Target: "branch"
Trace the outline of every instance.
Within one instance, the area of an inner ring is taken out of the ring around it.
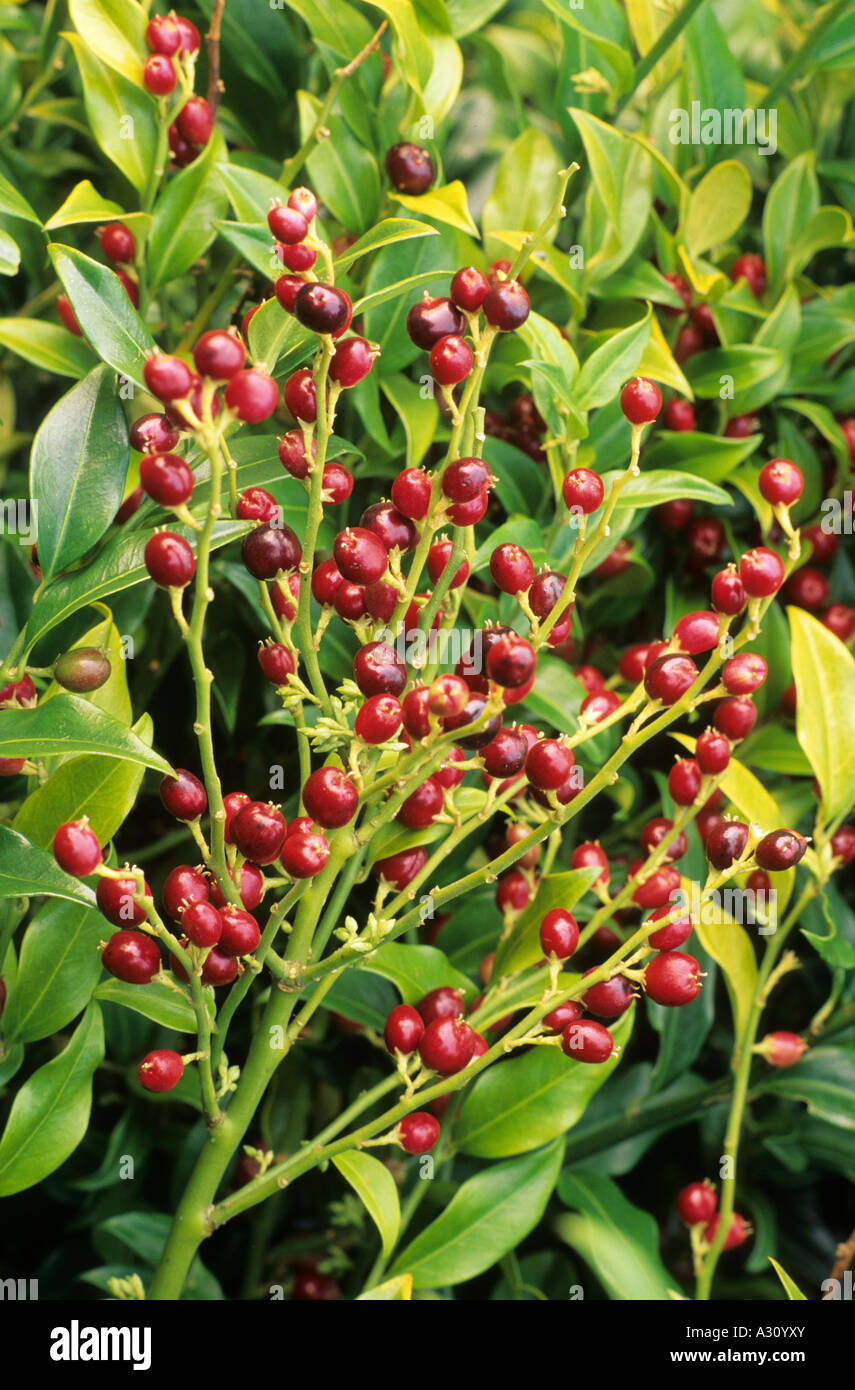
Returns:
[[[224,86],[219,76],[220,66],[220,44],[222,19],[225,7],[225,0],[214,0],[209,29],[206,38],[209,72],[207,101],[215,121]]]

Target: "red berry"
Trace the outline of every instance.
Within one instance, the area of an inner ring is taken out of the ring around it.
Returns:
[[[324,828],[335,828],[347,824],[355,815],[358,803],[357,786],[339,769],[329,766],[317,770],[310,775],[303,787],[303,803],[307,815]]]
[[[96,901],[101,912],[111,924],[120,927],[138,925],[147,920],[146,911],[134,900],[139,890],[136,879],[130,876],[117,879],[100,876],[96,886]],[[150,891],[146,883],[146,891]]]
[[[223,928],[223,921],[217,908],[211,902],[196,902],[188,905],[183,911],[181,917],[181,927],[191,944],[207,950],[219,942]]]
[[[589,988],[581,998],[587,1010],[602,1018],[616,1018],[623,1014],[629,1007],[635,997],[631,983],[623,976],[618,974],[596,983]],[[584,974],[591,974],[590,970]]]
[[[714,726],[732,742],[740,741],[750,733],[757,719],[757,709],[749,698],[732,697],[722,700],[716,706],[713,719]]]
[[[574,756],[571,750],[559,739],[544,738],[535,743],[528,753],[525,765],[526,776],[531,784],[543,790],[554,791],[563,786],[567,780],[574,764]]]
[[[804,541],[810,543],[812,549],[810,558],[817,564],[824,564],[829,562],[835,554],[839,545],[839,538],[831,531],[826,531],[822,524],[808,526],[802,529],[801,534]]]
[[[785,594],[788,601],[796,605],[812,611],[819,610],[829,599],[829,583],[825,576],[816,567],[804,566],[791,576],[785,587]]]
[[[565,577],[553,571],[541,571],[533,581],[528,595],[530,605],[536,617],[543,619],[547,617],[561,597],[566,581]]]
[[[721,819],[713,827],[705,840],[705,852],[710,863],[716,870],[723,871],[731,867],[743,854],[747,845],[749,832],[747,825],[738,821]]]
[[[528,318],[530,311],[530,299],[524,287],[517,281],[505,281],[491,287],[482,301],[482,308],[487,322],[493,327],[503,332],[509,332],[518,329]]]
[[[369,745],[381,744],[395,737],[401,727],[402,711],[399,701],[391,695],[379,694],[368,698],[357,713],[354,725],[355,734]]]
[[[562,1049],[569,1058],[585,1063],[598,1064],[605,1062],[611,1057],[614,1050],[614,1042],[611,1034],[605,1026],[593,1020],[583,1019],[569,1023],[563,1030],[561,1043]]]
[[[449,505],[446,515],[448,520],[455,526],[462,527],[477,524],[485,514],[489,503],[489,491],[486,490],[474,498],[466,502]]]
[[[425,294],[422,300],[414,304],[408,312],[406,323],[407,331],[411,339],[419,348],[429,351],[439,342],[446,337],[460,335],[465,331],[466,325],[465,317],[449,298],[435,298]]]
[[[143,82],[146,89],[150,94],[159,97],[167,95],[172,92],[176,85],[177,75],[174,65],[169,56],[161,53],[154,53],[145,62],[143,66]]]
[[[689,657],[671,654],[658,657],[647,669],[644,679],[645,690],[651,700],[657,700],[666,705],[671,705],[681,698],[696,680],[698,672],[694,662]]]
[[[261,580],[271,580],[281,573],[296,569],[300,560],[300,544],[293,530],[285,524],[281,526],[263,523],[244,535],[241,547],[241,555],[244,566],[254,578]]]
[[[243,344],[235,331],[211,330],[201,335],[196,343],[193,353],[195,366],[200,375],[221,382],[229,380],[245,365],[246,352]]]
[[[365,586],[354,584],[344,580],[336,589],[333,604],[338,615],[346,621],[355,622],[364,616],[367,611],[365,597]]]
[[[743,554],[739,566],[740,578],[746,593],[751,597],[768,597],[776,593],[781,586],[784,576],[784,566],[779,556],[773,551],[764,547],[757,547]]]
[[[515,543],[504,543],[496,548],[492,553],[490,561],[490,570],[493,580],[503,592],[512,594],[529,590],[534,578],[534,564],[528,553]]]
[[[419,1055],[424,1066],[442,1076],[450,1076],[462,1070],[470,1061],[475,1047],[475,1035],[472,1029],[460,1019],[441,1017],[428,1024],[419,1042]]]
[[[688,844],[685,833],[681,831],[671,839],[673,823],[668,817],[657,817],[649,820],[642,829],[640,836],[640,844],[645,853],[649,855],[665,840],[669,841],[666,856],[671,863],[687,852]]]
[[[446,536],[433,543],[430,548],[427,559],[428,572],[432,583],[437,584],[444,572],[450,560],[453,544]],[[459,587],[467,580],[469,573],[469,561],[464,559],[454,575],[449,585],[450,590]]]
[[[528,752],[528,744],[523,734],[518,729],[501,729],[484,749],[482,755],[486,771],[492,777],[504,779],[515,777],[522,771]]]
[[[148,391],[163,402],[170,402],[184,398],[190,394],[193,383],[193,375],[187,365],[179,357],[165,355],[156,350],[146,359],[143,369],[143,377]]]
[[[841,865],[847,865],[855,856],[855,826],[844,824],[839,827],[831,837],[830,842],[831,851],[835,858],[839,860]]]
[[[79,877],[87,877],[102,863],[102,854],[98,839],[90,827],[87,818],[82,819],[61,824],[56,830],[53,840],[53,854],[58,864],[66,873]]]
[[[237,958],[228,955],[218,947],[214,947],[207,954],[202,969],[202,982],[218,988],[232,983],[238,974],[238,965]]]
[[[701,568],[716,559],[724,546],[725,536],[723,525],[715,516],[701,516],[693,519],[687,529],[687,544],[690,560],[694,566]]]
[[[474,357],[471,349],[460,335],[450,335],[440,339],[430,350],[429,360],[431,372],[438,384],[442,386],[452,386],[463,380],[470,372],[474,363]]]
[[[311,586],[312,595],[322,606],[332,606],[336,592],[343,582],[343,577],[332,559],[328,559],[320,563],[315,570],[312,577]]]
[[[169,454],[179,442],[179,431],[173,427],[165,415],[156,413],[150,413],[139,418],[130,428],[129,439],[132,448],[144,454]]]
[[[796,1064],[807,1049],[807,1043],[799,1035],[786,1031],[778,1031],[767,1034],[755,1050],[762,1055],[769,1064],[778,1068],[787,1068]]]
[[[174,778],[168,775],[163,778],[160,785],[160,796],[165,809],[178,820],[189,822],[199,818],[207,808],[207,795],[203,783],[189,771],[179,768]]]
[[[160,505],[166,507],[177,507],[187,502],[192,495],[194,484],[192,472],[184,459],[177,455],[169,453],[165,454],[153,453],[144,455],[140,462],[140,482],[147,496]]]
[[[475,313],[481,306],[491,286],[487,278],[478,268],[470,266],[458,270],[452,279],[450,289],[450,298],[457,307],[468,313]]]
[[[259,487],[251,487],[244,490],[239,496],[236,511],[237,517],[244,520],[272,522],[279,517],[279,507],[274,497],[266,489]]]
[[[690,955],[679,951],[669,951],[654,956],[644,969],[644,988],[649,998],[654,1002],[667,1007],[679,1007],[691,1002],[701,990],[700,967],[698,961]]]
[[[210,137],[213,126],[213,114],[207,100],[197,96],[191,96],[184,104],[177,115],[175,123],[181,136],[191,145],[199,147],[206,145]]]
[[[717,643],[719,632],[719,619],[716,613],[708,611],[696,611],[687,614],[676,622],[674,630],[674,639],[683,651],[693,655],[712,650]]]
[[[111,672],[111,662],[102,650],[90,647],[73,648],[62,656],[56,663],[53,670],[53,679],[63,688],[74,693],[83,694],[99,689],[109,679]]]
[[[768,834],[761,839],[755,849],[756,862],[760,868],[770,871],[781,871],[791,868],[801,860],[807,848],[807,841],[795,831],[780,829]]]
[[[260,668],[269,682],[276,687],[287,685],[289,676],[295,672],[295,663],[292,653],[284,644],[269,642],[260,646],[258,653],[258,660]]]
[[[396,818],[402,824],[411,829],[423,829],[432,823],[443,807],[443,790],[434,778],[428,778],[407,797],[399,809]]]
[[[726,569],[719,572],[713,577],[711,588],[711,598],[715,610],[728,616],[734,616],[740,612],[747,602],[747,594],[735,566],[731,564]]]
[[[696,427],[694,410],[690,402],[686,400],[675,398],[666,403],[664,411],[664,419],[666,427],[670,430],[676,432],[687,432],[694,431]]]
[[[568,1025],[579,1019],[583,1012],[582,1006],[577,1001],[567,1001],[554,1009],[542,1019],[543,1026],[549,1031],[555,1033],[564,1031]]]
[[[442,476],[441,485],[444,496],[453,502],[466,502],[481,495],[491,482],[491,476],[489,468],[484,461],[478,458],[467,457],[455,460],[446,468]]]
[[[362,527],[348,527],[335,538],[333,549],[336,564],[341,574],[353,583],[367,584],[377,580],[387,571],[388,554],[385,546],[374,532]]]
[[[102,963],[107,971],[115,977],[127,983],[138,984],[148,984],[161,968],[161,957],[156,942],[152,937],[136,931],[120,930],[111,935],[102,953]]]
[[[358,649],[353,662],[353,677],[363,695],[370,696],[381,694],[398,697],[403,691],[407,681],[406,669],[400,661],[394,648],[379,642],[371,642]]]
[[[428,857],[427,850],[420,845],[411,849],[404,850],[375,862],[374,871],[378,876],[390,884],[399,892],[403,891],[423,869],[427,862]]]
[[[113,222],[99,229],[98,236],[102,250],[106,257],[115,264],[125,264],[134,261],[136,249],[135,240],[132,233],[123,223]]]
[[[412,1156],[426,1153],[435,1146],[440,1134],[440,1126],[436,1118],[428,1112],[412,1112],[401,1119],[397,1127],[397,1132],[402,1149]]]
[[[584,842],[574,849],[571,859],[571,867],[575,869],[590,868],[597,868],[601,871],[593,883],[601,883],[604,888],[608,888],[609,878],[609,864],[607,856],[598,844],[594,842]]]
[[[608,717],[618,709],[622,702],[617,693],[611,690],[599,690],[588,694],[581,703],[579,712],[581,720],[587,724],[597,723]]]
[[[276,203],[271,208],[267,215],[268,226],[273,235],[278,241],[287,245],[296,245],[304,240],[308,232],[308,221],[300,210]]]
[[[604,498],[604,485],[600,476],[589,468],[576,468],[566,475],[563,485],[563,499],[568,509],[578,508],[585,515],[591,514],[601,506]]]
[[[693,929],[692,919],[687,915],[682,915],[654,931],[647,937],[647,944],[657,951],[671,951],[684,944],[691,934]],[[673,910],[673,904],[663,904],[652,912],[644,926],[669,915]]]
[[[745,652],[731,658],[722,669],[721,677],[722,683],[730,695],[749,695],[763,684],[768,674],[768,668],[764,659],[757,654]]]
[[[392,146],[387,150],[385,158],[385,168],[390,180],[397,191],[409,195],[417,196],[422,194],[429,188],[435,177],[436,172],[434,162],[427,150],[415,143],[402,142]]]
[[[728,273],[731,281],[735,283],[739,280],[744,278],[753,296],[757,299],[763,298],[767,283],[767,271],[765,261],[758,255],[751,253],[746,253],[737,258],[732,264]]]
[[[306,272],[313,267],[317,259],[317,249],[305,243],[294,245],[289,245],[282,243],[277,243],[275,249],[277,258],[284,267],[295,273]]]
[[[645,909],[656,908],[673,900],[672,895],[680,890],[680,874],[678,870],[666,865],[644,875],[635,888],[632,895],[632,902]],[[629,866],[629,876],[633,878],[644,871],[644,860],[636,860]]]
[[[502,636],[491,646],[486,659],[486,667],[488,676],[502,687],[514,689],[525,685],[534,674],[537,662],[536,654],[530,642],[516,633],[509,633]],[[572,766],[572,755],[569,762]]]
[[[318,334],[336,335],[344,331],[350,324],[352,317],[352,303],[349,295],[343,290],[318,282],[304,284],[295,297],[294,313],[303,326]]]
[[[280,860],[287,874],[298,879],[313,877],[322,871],[329,857],[329,844],[324,836],[314,832],[298,831],[287,836],[280,852]]]
[[[621,409],[626,419],[633,425],[641,425],[650,423],[657,417],[662,405],[661,395],[655,383],[648,379],[638,376],[623,388],[620,398]]]
[[[219,909],[221,932],[218,950],[231,957],[239,957],[251,954],[257,948],[260,938],[260,931],[258,925],[250,914],[241,908],[228,904]]]
[[[201,872],[187,865],[179,865],[170,872],[165,881],[163,888],[163,903],[168,916],[175,921],[180,921],[182,911],[191,902],[207,901],[209,896],[209,885]]]
[[[765,500],[774,506],[779,504],[789,508],[801,495],[804,488],[804,477],[798,466],[788,459],[781,458],[770,461],[761,470],[758,481],[759,489]]]
[[[747,1221],[739,1213],[734,1213],[730,1227],[724,1241],[723,1250],[729,1250],[742,1245],[751,1233],[751,1229]],[[716,1214],[703,1233],[705,1242],[709,1245],[715,1238],[720,1222],[720,1214]]]
[[[330,379],[338,383],[344,388],[353,387],[366,377],[371,370],[377,353],[363,337],[354,336],[340,342],[337,346],[330,363],[329,372]]]
[[[529,881],[519,869],[512,869],[501,875],[498,880],[495,895],[496,905],[501,912],[520,912],[527,906],[531,896],[531,887]]]
[[[392,483],[391,492],[392,501],[399,512],[414,520],[422,520],[427,513],[431,494],[431,480],[421,469],[409,468],[400,472]]]
[[[286,823],[281,811],[273,805],[255,801],[248,801],[237,811],[230,825],[230,833],[232,841],[244,857],[257,864],[265,864],[275,862],[285,838]]]
[[[673,499],[659,505],[656,509],[655,514],[661,526],[668,531],[677,531],[683,529],[688,523],[693,513],[693,503],[687,499]]]
[[[707,1182],[695,1182],[682,1189],[677,1198],[676,1205],[677,1213],[681,1221],[688,1226],[703,1224],[707,1225],[714,1217],[717,1207],[717,1197],[712,1187]]]
[[[360,519],[361,527],[370,531],[381,541],[386,552],[395,548],[405,553],[415,548],[418,540],[418,534],[411,520],[398,511],[391,502],[381,501],[367,506]]]
[[[408,1004],[401,1004],[392,1009],[387,1018],[384,1031],[384,1041],[389,1053],[400,1052],[407,1056],[415,1050],[424,1031],[425,1024],[422,1016],[418,1010]]]
[[[137,1076],[142,1086],[149,1092],[162,1093],[172,1090],[179,1083],[184,1071],[184,1063],[180,1054],[168,1049],[160,1049],[148,1053],[139,1065]]]
[[[819,614],[820,621],[842,642],[848,643],[855,632],[855,610],[842,603],[833,603]]]
[[[695,756],[703,775],[717,775],[726,769],[730,761],[731,750],[728,738],[722,734],[708,728],[704,733],[699,736],[696,743]]]
[[[299,186],[289,193],[287,201],[288,207],[297,210],[303,215],[307,222],[311,222],[317,215],[319,208],[318,199],[310,189],[304,186]]]
[[[545,956],[554,956],[563,961],[573,955],[578,946],[579,930],[576,920],[570,913],[560,907],[548,911],[542,919],[539,933],[541,947]]]
[[[156,15],[149,22],[145,31],[145,40],[150,51],[168,56],[172,55],[178,52],[181,46],[182,34],[176,19],[170,16]]]
[[[441,986],[430,991],[420,999],[416,1007],[419,1015],[425,1026],[441,1018],[461,1019],[465,1011],[465,1003],[463,993],[449,986]]]
[[[225,403],[243,423],[258,423],[267,419],[275,410],[278,398],[278,390],[275,380],[268,374],[256,368],[239,370],[231,377],[225,392]]]

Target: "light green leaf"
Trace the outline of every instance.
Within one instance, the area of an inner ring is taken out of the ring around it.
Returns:
[[[76,29],[91,50],[108,66],[123,74],[131,82],[140,87],[142,80],[142,56],[147,52],[144,39],[145,17],[142,7],[133,0],[69,0],[69,12]]]
[[[420,195],[414,196],[393,192],[392,198],[411,211],[418,212],[431,219],[445,223],[478,237],[480,233],[469,209],[465,186],[460,180],[456,180],[443,187],[431,189]]]
[[[180,278],[205,251],[216,234],[214,223],[224,215],[227,200],[221,189],[215,165],[224,148],[222,138],[216,133],[209,141],[203,153],[171,180],[155,206],[153,224],[148,246],[148,262],[153,289]]]
[[[362,1202],[380,1232],[383,1254],[388,1258],[395,1246],[400,1228],[400,1208],[397,1187],[391,1173],[377,1158],[357,1150],[344,1152],[332,1159],[334,1165],[354,1190]]]
[[[496,173],[493,189],[484,206],[482,220],[487,255],[502,255],[501,243],[492,244],[491,233],[518,230],[533,233],[547,216],[557,194],[557,178],[561,164],[554,147],[546,135],[533,126],[528,126],[503,153]]]
[[[17,978],[4,1015],[4,1031],[8,1038],[28,1043],[50,1036],[68,1024],[88,1003],[101,973],[101,959],[97,945],[110,932],[101,914],[85,904],[53,901],[44,905],[32,920],[23,938]]]
[[[585,359],[581,366],[574,390],[574,396],[578,410],[587,410],[610,401],[623,385],[634,376],[650,336],[652,310],[648,303],[644,316],[638,322],[612,334]]]
[[[659,1230],[652,1216],[629,1203],[614,1182],[595,1171],[568,1169],[561,1176],[558,1189],[562,1202],[578,1210],[576,1214],[559,1216],[554,1223],[558,1236],[579,1253],[614,1300],[669,1301],[675,1281],[662,1264],[658,1253]]]
[[[789,607],[792,664],[797,693],[796,730],[799,742],[821,787],[824,816],[830,821],[847,812],[855,800],[855,742],[852,737],[852,712],[855,708],[855,660],[844,644],[819,621],[802,608]]]
[[[56,863],[52,855],[33,845],[23,836],[5,825],[0,825],[0,898],[45,895],[93,905],[95,901],[94,892],[85,884],[63,872]]]
[[[95,360],[89,345],[61,326],[38,320],[22,317],[0,319],[0,343],[18,356],[40,368],[57,375],[80,378],[92,370]]]
[[[0,1143],[0,1196],[7,1196],[33,1186],[61,1166],[81,1141],[87,1129],[92,1097],[92,1077],[104,1054],[104,1037],[100,1008],[92,1003],[63,1051],[35,1072],[16,1095]]]
[[[197,1027],[194,1010],[187,1000],[166,985],[156,980],[146,985],[131,984],[111,977],[102,982],[95,991],[96,999],[121,1005],[162,1026],[179,1032],[195,1033]]]
[[[124,287],[111,270],[72,248],[52,243],[48,248],[55,269],[69,298],[82,331],[98,355],[118,372],[144,389],[143,370],[146,355],[154,346],[154,340],[130,301]]]
[[[141,739],[118,720],[98,709],[83,698],[64,692],[32,709],[0,709],[0,756],[40,758],[77,753],[96,753],[103,758],[119,758],[166,773],[173,771],[169,763],[145,745]]]
[[[691,193],[684,229],[684,238],[687,249],[692,256],[699,256],[713,247],[730,240],[745,220],[750,209],[752,192],[749,174],[743,165],[734,160],[725,160],[712,166]]]
[[[142,89],[138,77],[132,79],[100,60],[88,43],[76,34],[65,35],[71,45],[83,85],[84,99],[89,126],[100,148],[139,193],[144,191],[153,168],[156,155],[157,132],[154,100]]]
[[[769,1256],[769,1260],[787,1294],[789,1301],[805,1301],[806,1297],[779,1263],[773,1257]]]
[[[446,984],[462,992],[468,1001],[474,994],[474,988],[468,978],[452,967],[443,952],[438,947],[405,945],[391,942],[373,952],[360,963],[362,969],[390,980],[398,989],[405,1003],[416,1004],[428,991]]]

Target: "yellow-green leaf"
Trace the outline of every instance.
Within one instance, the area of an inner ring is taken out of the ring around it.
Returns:
[[[377,1158],[357,1150],[341,1153],[332,1159],[334,1165],[357,1194],[378,1228],[381,1238],[383,1253],[388,1258],[397,1240],[400,1226],[400,1209],[397,1187],[389,1170]]]
[[[855,741],[852,736],[852,718],[855,707],[855,659],[842,642],[819,621],[802,608],[790,607],[791,658],[797,694],[796,734],[822,790],[824,814],[829,821],[847,812],[855,799]]]
[[[387,1281],[359,1295],[356,1301],[410,1301],[412,1297],[413,1280],[411,1274],[403,1274]]]
[[[712,247],[730,239],[747,217],[751,201],[751,179],[743,165],[734,160],[726,160],[713,166],[694,189],[690,197],[683,238],[690,253],[694,256],[700,255]]]
[[[465,186],[460,180],[456,180],[440,188],[433,189],[419,196],[413,196],[393,192],[391,196],[409,210],[423,215],[436,221],[440,221],[478,237],[480,233],[469,209]]]
[[[751,941],[745,930],[724,911],[715,899],[709,899],[704,902],[700,920],[696,922],[695,929],[703,947],[721,967],[724,973],[737,1035],[741,1034],[752,1006],[757,984],[757,970],[754,952]],[[687,896],[687,901],[691,902],[692,886],[690,880],[682,880],[682,887]]]
[[[785,1290],[790,1301],[806,1301],[806,1297],[801,1291],[792,1279],[775,1259],[770,1256],[769,1261],[779,1278]]]

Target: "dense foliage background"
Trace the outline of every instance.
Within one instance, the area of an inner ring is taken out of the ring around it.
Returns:
[[[755,1059],[742,1126],[736,1200],[754,1235],[718,1265],[716,1297],[772,1300],[788,1296],[768,1264],[773,1256],[807,1298],[818,1298],[855,1220],[855,929],[850,876],[828,845],[855,798],[851,472],[855,455],[855,237],[855,15],[844,5],[598,0],[226,1],[218,53],[222,92],[214,135],[185,168],[166,168],[165,124],[141,80],[147,6],[125,0],[0,5],[0,653],[14,664],[25,648],[41,696],[56,658],[74,644],[108,649],[114,674],[88,701],[122,725],[126,735],[105,758],[102,737],[42,719],[27,755],[43,764],[0,787],[0,962],[9,997],[0,1025],[2,1277],[39,1279],[40,1298],[110,1297],[129,1276],[147,1283],[206,1133],[193,1072],[168,1096],[147,1096],[135,1077],[140,1056],[157,1045],[193,1051],[193,1011],[165,988],[124,986],[100,970],[105,921],[47,854],[57,825],[85,812],[116,863],[141,866],[158,901],[169,870],[198,856],[189,832],[165,812],[157,793],[166,766],[196,768],[193,682],[169,603],[144,572],[143,543],[168,517],[148,500],[121,526],[113,517],[137,485],[140,454],[128,448],[127,425],[158,406],[143,390],[142,365],[151,344],[186,355],[203,328],[236,324],[262,300],[247,337],[254,360],[281,381],[310,360],[314,344],[271,296],[270,196],[307,183],[322,202],[319,224],[367,338],[382,350],[369,377],[342,396],[329,453],[353,471],[354,494],[321,522],[318,553],[407,467],[440,463],[452,428],[404,322],[422,292],[444,295],[455,268],[509,260],[546,220],[548,232],[523,273],[534,310],[523,331],[498,340],[484,381],[485,456],[498,480],[468,550],[472,571],[457,626],[476,630],[489,618],[526,630],[516,602],[490,584],[489,555],[505,540],[525,546],[537,565],[566,571],[574,538],[560,509],[560,480],[574,463],[614,477],[631,452],[618,392],[637,373],[694,406],[693,429],[655,424],[642,451],[642,476],[585,567],[570,642],[541,656],[535,686],[514,714],[550,734],[577,734],[583,662],[620,689],[619,659],[631,644],[669,637],[682,614],[707,607],[711,573],[756,543],[788,546],[757,481],[768,458],[792,458],[806,479],[793,521],[836,536],[827,558],[805,543],[799,561],[825,577],[818,605],[789,590],[772,601],[754,645],[770,669],[755,699],[760,718],[722,784],[730,811],[765,830],[787,825],[815,839],[805,863],[778,879],[781,915],[810,882],[789,943],[799,962],[775,987],[760,1028],[804,1034],[811,1050],[791,1071]],[[389,1160],[395,1200],[368,1170],[325,1167],[235,1219],[204,1246],[185,1293],[203,1299],[289,1296],[313,1268],[353,1299],[392,1272],[385,1297],[426,1297],[474,1299],[637,1299],[692,1295],[692,1254],[673,1201],[686,1182],[721,1178],[735,1045],[755,993],[762,933],[719,919],[697,929],[690,948],[707,973],[700,999],[683,1010],[639,1000],[614,1031],[622,1054],[572,1082],[551,1072],[557,1049],[536,1047],[497,1065],[451,1102],[431,1182],[419,1179],[419,1158]],[[389,1008],[444,983],[477,994],[480,964],[504,930],[493,882],[482,881],[407,936],[406,954],[341,977],[269,1087],[244,1142],[288,1156],[390,1072],[380,1039]],[[220,781],[297,812],[301,777],[293,714],[257,671],[256,646],[270,628],[235,541],[247,526],[227,520],[218,529],[205,634]],[[568,882],[573,846],[598,839],[619,887],[649,818],[675,814],[665,781],[678,747],[666,732],[641,748],[611,785],[549,841],[550,876],[514,926],[518,945],[555,902],[589,922],[599,902]],[[240,483],[268,488],[302,537],[308,499],[278,461],[275,436],[294,423],[281,405],[276,419],[234,436]],[[774,114],[764,143],[674,142],[675,115],[694,108]],[[413,197],[391,187],[383,156],[400,139],[428,147],[438,172],[430,191]],[[501,815],[448,851],[438,883],[484,868],[505,844]],[[138,315],[102,253],[95,230],[118,219],[135,233]],[[350,676],[357,634],[334,617],[319,652],[329,689]],[[242,1065],[267,998],[261,980],[231,1027],[228,1062]],[[588,780],[620,746],[615,722],[576,749]],[[371,859],[420,842],[439,849],[447,824],[406,835],[388,826]],[[747,252],[764,257],[767,282],[759,297],[729,267]],[[683,878],[703,884],[708,870],[696,826],[689,827]],[[367,875],[340,907],[364,923],[377,886]],[[20,715],[0,709],[0,756],[21,749]],[[678,497],[692,502],[692,521],[673,530],[658,508]],[[217,98],[203,41],[195,91]],[[83,337],[56,316],[58,293],[68,296]],[[688,315],[675,275],[713,323]],[[638,924],[632,909],[610,922],[621,940]],[[564,218],[548,219],[570,164]],[[343,74],[385,19],[377,48]],[[484,788],[478,772],[468,778],[473,811]],[[411,1225],[396,1241],[398,1194]],[[205,36],[212,11],[186,10]],[[703,728],[696,715],[677,729],[691,739]]]

